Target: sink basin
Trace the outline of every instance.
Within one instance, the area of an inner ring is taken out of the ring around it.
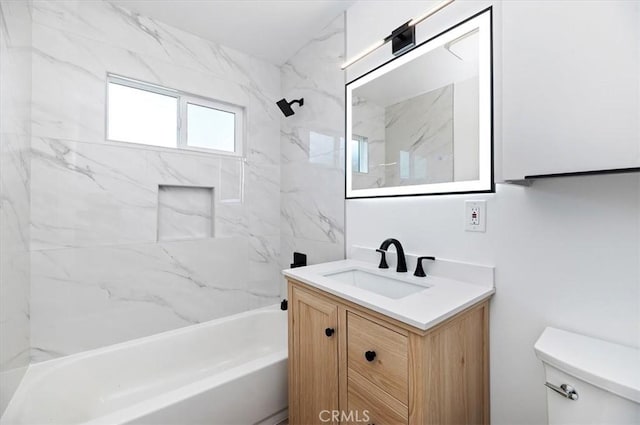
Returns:
[[[348,270],[339,271],[324,274],[324,276],[331,279],[342,283],[360,288],[390,298],[397,299],[405,297],[421,291],[428,290],[427,286],[416,285],[393,277],[384,276],[359,269],[350,269]]]

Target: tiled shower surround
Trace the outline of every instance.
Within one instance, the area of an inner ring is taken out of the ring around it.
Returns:
[[[102,1],[34,1],[33,6],[32,178],[31,191],[31,361],[40,361],[159,332],[278,302],[280,287],[280,112],[274,104],[281,97],[280,68]],[[246,110],[245,159],[105,141],[105,91],[108,72],[244,106]],[[214,238],[198,237],[178,241],[158,240],[158,189],[162,186],[213,188]]]
[[[281,76],[283,95],[289,100],[304,97],[304,107],[294,106],[295,115],[282,120],[281,134],[281,215],[282,266],[288,268],[294,250],[308,254],[309,265],[344,258],[344,102],[344,74],[339,67],[344,61],[344,44],[345,28],[344,15],[336,18],[283,65]]]
[[[29,310],[30,268],[29,258],[30,170],[29,147],[30,143],[31,109],[31,47],[30,5],[26,2],[1,2],[0,7],[0,206],[0,414],[10,399],[29,362],[30,334]]]

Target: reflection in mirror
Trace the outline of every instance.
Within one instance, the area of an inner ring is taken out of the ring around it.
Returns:
[[[491,133],[490,18],[479,15],[347,85],[347,135],[351,141],[349,148],[352,161],[347,166],[347,197],[384,196],[425,193],[442,193],[493,190],[491,167]]]

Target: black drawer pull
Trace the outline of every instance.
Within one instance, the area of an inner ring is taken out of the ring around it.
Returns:
[[[326,328],[325,330],[325,334],[327,337],[331,337],[335,332],[335,329],[333,328]]]
[[[374,351],[366,351],[365,353],[365,357],[367,361],[371,362],[375,359],[376,355],[376,352]]]

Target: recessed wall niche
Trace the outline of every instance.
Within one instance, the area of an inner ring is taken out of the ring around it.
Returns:
[[[178,240],[210,238],[214,236],[213,222],[214,200],[214,187],[204,187],[159,185],[158,196],[158,240]]]

